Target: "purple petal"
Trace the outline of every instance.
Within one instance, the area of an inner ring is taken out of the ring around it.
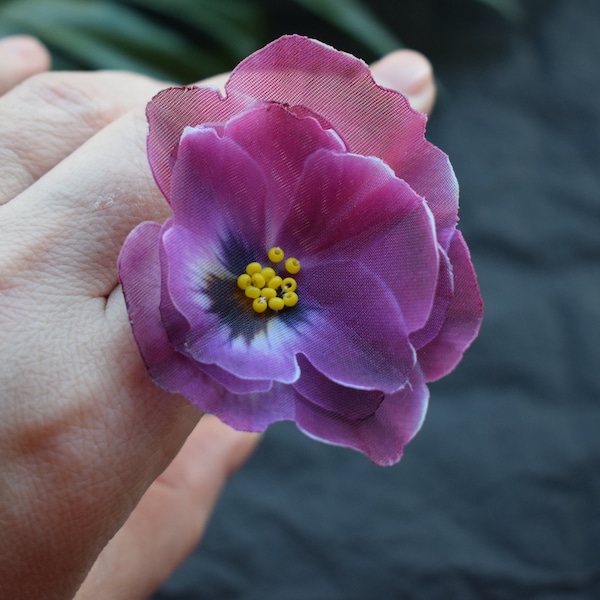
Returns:
[[[190,322],[176,309],[168,288],[168,263],[165,250],[161,240],[159,248],[162,274],[160,312],[162,322],[170,343],[174,348],[183,347],[190,331]],[[196,363],[197,367],[210,376],[230,392],[243,394],[268,391],[272,386],[272,380],[240,379],[215,365]],[[174,222],[170,220],[163,225],[162,234],[172,228]],[[184,356],[187,352],[181,352]]]
[[[293,386],[297,395],[296,422],[301,429],[311,436],[330,443],[353,448],[366,454],[374,463],[384,466],[398,462],[402,456],[404,446],[412,439],[421,426],[427,409],[428,391],[418,371],[412,372],[410,381],[402,390],[390,395],[383,395],[377,392],[353,390],[333,383],[303,360],[301,379]]]
[[[189,267],[190,259],[180,257],[193,253],[195,238],[190,242],[190,235],[188,231],[173,225],[173,221],[169,220],[162,228],[162,238],[160,242],[160,260],[163,275],[160,308],[161,319],[172,346],[195,362],[200,369],[212,377],[230,392],[242,394],[268,391],[272,386],[272,379],[242,379],[216,365],[197,362],[187,351],[192,327],[210,336],[211,329],[219,329],[220,323],[215,316],[207,312],[207,307],[198,296],[197,289],[201,284],[185,277],[194,271]],[[173,239],[176,254],[175,274],[170,278],[169,267],[169,259],[164,242],[164,238]],[[171,289],[182,298],[183,310],[190,315],[189,321],[177,307],[173,300]],[[182,288],[187,283],[188,289]],[[181,234],[178,238],[177,231]]]
[[[207,273],[216,272],[222,268],[216,259],[218,248],[215,242],[212,255],[205,249],[206,242],[184,227],[174,225],[166,223],[160,238],[161,249],[160,254],[161,267],[163,274],[163,287],[161,303],[161,313],[172,343],[176,346],[182,343],[192,329],[205,334],[218,325],[218,318],[208,312],[211,303],[202,291],[206,283]],[[184,319],[187,326],[182,326],[181,319]]]
[[[432,216],[421,198],[403,181],[397,178],[383,162],[376,158],[320,150],[308,158],[291,210],[277,241],[279,246],[288,249],[308,265],[324,264],[330,261],[348,260],[360,263],[377,276],[391,289],[401,308],[407,331],[414,331],[424,326],[430,313],[438,274],[438,253]],[[365,289],[364,295],[369,298],[369,292]]]
[[[275,383],[270,391],[262,393],[240,394],[225,393],[221,398],[213,397],[207,398],[203,405],[203,410],[219,417],[223,422],[240,431],[262,432],[272,423],[283,420],[295,420],[296,410],[296,399],[293,389],[288,385]]]
[[[295,356],[297,352],[298,340],[306,329],[312,327],[307,323],[301,323],[294,330],[277,317],[271,317],[265,331],[248,340],[242,336],[232,338],[230,329],[224,324],[217,323],[206,333],[198,333],[199,329],[192,329],[186,341],[186,352],[198,362],[216,365],[241,379],[270,380],[289,383],[296,381],[300,373]],[[261,315],[253,314],[250,307],[247,318],[258,319],[269,319]]]
[[[238,288],[234,277],[230,277],[230,285],[226,295],[218,301],[226,303],[242,303],[244,309],[238,318],[261,321],[267,328],[249,341],[244,336],[234,337],[230,325],[222,320],[218,313],[213,310],[211,302],[206,293],[207,277],[211,272],[219,274],[219,265],[208,262],[202,241],[192,232],[183,227],[174,226],[166,230],[162,238],[162,267],[166,274],[167,283],[165,292],[169,297],[168,305],[164,303],[164,308],[172,309],[173,313],[163,313],[166,327],[173,326],[185,336],[171,340],[177,349],[202,364],[211,364],[228,371],[233,377],[252,380],[274,380],[290,383],[296,380],[299,374],[293,350],[289,348],[290,337],[295,337],[308,324],[300,324],[296,330],[290,329],[278,318],[273,319],[254,313],[248,300]],[[177,321],[181,316],[190,324],[186,331],[177,325]]]
[[[234,394],[249,394],[259,392],[267,392],[273,387],[273,380],[243,379],[236,377],[229,372],[213,364],[199,364],[203,372],[207,373],[216,381],[230,392]]]
[[[305,355],[315,368],[328,378],[346,386],[369,389],[379,389],[391,393],[403,386],[414,366],[416,356],[410,344],[400,308],[385,283],[359,263],[349,261],[315,266],[305,270],[297,277],[300,301],[315,307],[312,326],[303,330],[303,337],[294,343],[294,350]]]
[[[453,285],[452,266],[446,253],[440,247],[439,252],[440,259],[438,279],[433,306],[426,325],[421,329],[410,334],[410,340],[414,348],[418,350],[437,336],[443,325],[446,317],[448,307],[452,299],[454,289]]]
[[[193,362],[173,350],[170,344],[161,320],[159,309],[161,285],[158,239],[161,227],[155,223],[145,222],[138,226],[127,239],[121,251],[118,262],[118,269],[135,340],[151,377],[160,387],[168,391],[182,394],[202,409],[204,402],[216,402],[221,397],[222,391],[209,376],[202,372]]]
[[[445,321],[438,335],[430,342],[418,350],[418,360],[427,381],[433,381],[449,373],[457,364],[466,350],[478,334],[483,316],[483,305],[469,252],[461,233],[457,230],[451,241],[448,256],[452,265],[454,281],[454,293],[446,313]]]
[[[299,36],[284,36],[245,59],[232,73],[226,88],[231,98],[246,97],[304,106],[321,115],[333,124],[352,152],[367,156],[376,156],[382,159],[421,196],[427,201],[435,217],[440,244],[445,248],[457,221],[458,201],[458,185],[447,156],[424,138],[426,116],[412,109],[404,96],[397,92],[380,87],[373,80],[367,65],[349,54],[341,53],[322,43]]]
[[[234,231],[243,239],[251,240],[259,247],[265,247],[265,210],[266,188],[263,172],[249,155],[235,142],[228,138],[219,137],[214,129],[210,128],[185,129],[179,148],[172,175],[171,202],[176,223],[184,226],[198,238],[198,243],[216,249],[219,238],[223,239],[229,232]]]
[[[381,281],[360,264],[351,262],[331,263],[303,269],[297,277],[301,305],[293,310],[301,317],[287,321],[280,315],[270,317],[254,314],[244,296],[240,299],[248,304],[248,310],[238,318],[258,320],[265,324],[264,329],[251,339],[232,336],[232,331],[211,308],[202,292],[203,283],[193,275],[195,237],[183,228],[174,226],[164,233],[163,240],[165,256],[163,268],[167,273],[167,289],[176,315],[171,319],[163,312],[164,325],[185,332],[185,338],[172,341],[177,349],[203,364],[213,364],[229,372],[236,378],[257,380],[268,379],[289,383],[297,380],[300,372],[294,355],[305,353],[317,368],[335,380],[357,387],[374,387],[392,392],[402,386],[413,367],[415,357],[405,328],[402,314],[393,295]],[[222,298],[222,302],[235,302],[239,291],[232,279],[230,296]],[[189,322],[189,331],[180,328],[176,323],[179,314]],[[364,285],[368,293],[351,293]]]
[[[358,421],[366,419],[374,415],[383,401],[384,393],[376,390],[365,390],[342,386],[335,383],[314,368],[304,356],[300,355],[297,359],[302,372],[299,379],[292,387],[305,399],[309,400],[313,404],[330,413],[338,415],[349,421]]]

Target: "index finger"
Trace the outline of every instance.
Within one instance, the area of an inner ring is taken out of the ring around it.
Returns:
[[[0,190],[0,205],[4,204],[26,189],[70,154],[101,129],[134,107],[141,107],[164,85],[144,76],[134,74],[113,72],[80,73],[54,72],[34,76],[0,98],[0,179],[3,184]]]

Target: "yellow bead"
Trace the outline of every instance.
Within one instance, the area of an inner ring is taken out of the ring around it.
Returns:
[[[264,278],[266,282],[270,281],[275,275],[275,270],[270,267],[266,267],[262,269],[261,274]]]
[[[258,298],[260,295],[261,291],[258,287],[250,285],[245,290],[245,295],[250,298]]]
[[[273,310],[278,311],[283,309],[284,307],[284,302],[282,298],[278,297],[274,297],[270,299],[269,298],[268,303],[269,307]]]
[[[291,274],[295,274],[299,272],[300,270],[300,262],[295,258],[288,258],[285,263],[285,267],[287,271]]]
[[[277,294],[276,290],[270,287],[266,287],[262,289],[261,290],[261,296],[262,296],[268,299],[273,298],[277,296]]]
[[[283,279],[279,276],[275,276],[269,280],[267,284],[269,288],[271,288],[275,290],[281,286]]]
[[[281,286],[283,291],[286,292],[293,292],[297,289],[297,284],[296,280],[291,277],[286,277],[286,278],[282,280],[282,282]]]
[[[257,262],[252,262],[247,265],[246,269],[246,273],[250,275],[261,272],[262,268],[261,264]]]
[[[298,302],[298,295],[294,292],[288,292],[284,293],[282,298],[284,305],[288,307],[292,307],[296,305]]]
[[[284,257],[284,253],[282,249],[278,247],[272,247],[268,252],[268,259],[275,263],[278,263],[282,261]]]
[[[245,290],[251,282],[251,278],[249,274],[244,273],[237,278],[237,283],[238,287],[242,290]]]
[[[259,272],[252,274],[252,284],[257,287],[259,288],[263,288],[264,287],[266,283],[265,279],[260,272]]]
[[[252,306],[255,312],[260,313],[261,313],[265,312],[268,306],[267,298],[259,297],[253,300]]]

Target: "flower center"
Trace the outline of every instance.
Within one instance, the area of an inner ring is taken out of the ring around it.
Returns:
[[[288,258],[284,264],[285,272],[283,277],[277,274],[274,268],[270,266],[264,266],[258,262],[250,262],[246,268],[246,272],[241,274],[237,279],[237,285],[252,302],[252,308],[257,313],[263,313],[268,309],[277,312],[287,307],[291,308],[298,303],[298,296],[296,292],[297,284],[296,280],[288,275],[296,275],[300,270],[300,262],[295,258]],[[268,259],[276,266],[284,260],[284,251],[278,247],[273,247],[268,252]]]

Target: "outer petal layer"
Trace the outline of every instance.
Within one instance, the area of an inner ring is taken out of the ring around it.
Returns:
[[[293,386],[296,393],[296,421],[299,427],[308,434],[321,440],[338,445],[350,447],[365,453],[374,463],[381,465],[391,465],[400,460],[404,447],[414,436],[421,427],[426,411],[428,400],[428,390],[418,370],[411,373],[411,380],[401,391],[388,395],[375,392],[353,390],[337,385],[310,366],[307,361],[302,361],[302,378]]]
[[[447,310],[445,320],[438,335],[430,342],[418,350],[417,354],[419,363],[427,381],[434,381],[449,373],[457,365],[465,351],[478,334],[483,316],[483,305],[469,252],[461,232],[456,230],[451,242],[448,254],[453,269],[454,287],[453,296]]]
[[[324,117],[333,124],[352,152],[366,156],[376,156],[382,159],[421,196],[426,199],[435,216],[440,244],[445,248],[457,221],[458,201],[458,186],[447,155],[424,139],[426,117],[412,109],[405,98],[400,93],[380,87],[373,80],[367,65],[353,56],[339,52],[324,44],[298,36],[285,36],[273,42],[241,63],[232,73],[226,89],[231,98],[248,97],[305,106]]]
[[[377,156],[383,160],[422,197],[426,199],[435,217],[440,244],[446,248],[457,221],[458,201],[458,185],[447,156],[424,138],[426,117],[414,111],[400,93],[380,87],[373,80],[367,65],[353,56],[339,52],[324,44],[298,36],[284,36],[242,61],[234,70],[226,86],[226,99],[214,88],[172,88],[159,93],[148,106],[147,113],[149,123],[148,154],[153,173],[162,192],[170,200],[170,180],[169,159],[175,151],[184,128],[206,122],[224,122],[258,100],[306,107],[333,124],[350,151],[365,156]]]
[[[168,391],[182,394],[202,408],[203,401],[216,402],[222,395],[222,389],[194,363],[174,350],[169,342],[159,311],[161,283],[158,237],[161,229],[159,224],[147,222],[138,226],[126,240],[119,257],[118,268],[134,336],[151,377],[159,386]]]

